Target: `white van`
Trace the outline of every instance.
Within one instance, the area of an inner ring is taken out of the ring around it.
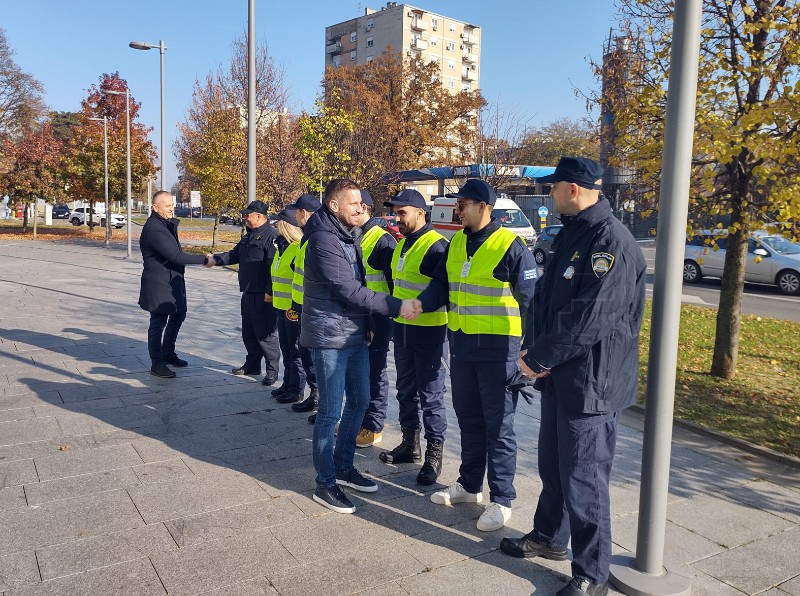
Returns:
[[[503,226],[511,230],[523,239],[531,251],[536,241],[536,233],[526,215],[512,199],[498,197],[492,211],[492,216],[499,220]],[[435,197],[431,207],[431,221],[434,229],[443,235],[449,240],[457,231],[463,228],[455,212],[455,204],[458,199],[445,197]]]

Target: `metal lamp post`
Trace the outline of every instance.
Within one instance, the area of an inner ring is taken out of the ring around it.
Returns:
[[[100,89],[105,93],[113,95],[124,95],[126,99],[126,168],[127,190],[126,210],[127,252],[127,257],[130,258],[132,253],[131,246],[132,227],[131,216],[132,218],[131,209],[132,198],[131,183],[131,159],[130,136],[130,97],[129,90],[126,86],[125,92],[106,89]],[[107,222],[110,217],[107,211]]]
[[[160,170],[161,186],[160,190],[167,190],[165,175],[165,154],[166,150],[165,131],[165,100],[164,55],[166,48],[163,40],[160,40],[158,45],[135,41],[128,44],[130,48],[141,50],[159,49],[160,53],[161,100],[161,136],[160,159]]]
[[[90,117],[89,120],[96,121],[102,121],[104,128],[104,188],[105,210],[105,245],[109,247],[111,234],[110,229],[109,189],[108,160],[108,145],[107,122],[107,116],[104,115],[102,118]]]

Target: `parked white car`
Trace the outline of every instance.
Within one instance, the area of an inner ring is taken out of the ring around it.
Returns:
[[[90,209],[85,207],[80,207],[73,210],[70,215],[70,221],[74,226],[85,225],[86,221],[86,213]],[[112,227],[119,229],[125,226],[127,221],[125,216],[112,213],[110,221]],[[106,214],[95,211],[91,216],[91,221],[101,227],[106,226]]]
[[[776,285],[781,293],[789,295],[800,295],[800,245],[779,235],[773,235],[763,232],[754,232],[748,243],[747,261],[745,268],[745,281],[755,283]],[[715,231],[701,234],[688,240],[685,249],[683,276],[684,282],[697,283],[703,276],[722,277],[728,237]],[[717,250],[705,243],[712,235],[716,237]]]
[[[522,238],[528,248],[532,250],[537,238],[536,232],[525,214],[513,200],[499,196],[492,210],[492,216],[498,219],[502,226],[509,229]],[[446,197],[435,197],[431,207],[431,220],[433,228],[449,239],[458,231],[464,228],[455,211],[455,205],[458,199]]]

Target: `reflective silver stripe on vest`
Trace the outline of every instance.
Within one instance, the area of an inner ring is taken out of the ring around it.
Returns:
[[[460,316],[475,315],[515,317],[520,317],[520,310],[518,307],[490,306],[463,306],[459,308],[455,303],[450,302],[450,311]]]
[[[403,279],[395,279],[394,282],[395,287],[400,288],[411,290],[424,291],[428,286],[429,282],[421,283],[416,283]]]
[[[495,298],[508,297],[514,297],[510,287],[488,287],[479,285],[460,282],[449,282],[449,291],[452,293],[463,292],[480,296],[497,297]]]
[[[293,278],[289,278],[279,277],[273,275],[272,279],[273,281],[273,285],[276,283],[287,285],[289,285],[293,282]]]
[[[287,292],[273,291],[273,297],[283,298],[291,300],[293,295],[289,292]]]
[[[366,274],[365,279],[366,282],[386,282],[386,278],[385,278],[384,274],[380,273],[378,274]]]
[[[292,289],[301,293],[302,293],[304,289],[303,285],[294,284],[293,282],[292,287]]]

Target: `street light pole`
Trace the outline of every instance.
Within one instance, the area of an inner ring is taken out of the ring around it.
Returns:
[[[126,99],[126,171],[127,191],[126,212],[127,226],[126,224],[127,238],[127,257],[130,258],[132,253],[132,238],[131,205],[132,201],[131,178],[131,158],[130,135],[130,99],[129,88],[126,87],[125,92],[105,89],[101,89],[104,93],[115,95],[124,95]],[[110,217],[107,211],[107,222]]]
[[[158,45],[135,41],[128,44],[130,48],[141,50],[159,49],[160,53],[161,106],[161,136],[160,159],[160,170],[161,186],[160,190],[167,190],[165,172],[165,155],[166,151],[165,128],[165,83],[164,56],[166,48],[164,41],[160,40]]]
[[[89,120],[98,121],[102,121],[104,128],[104,187],[105,209],[105,245],[108,247],[110,243],[110,221],[109,198],[109,187],[108,164],[108,145],[107,122],[107,117],[105,114],[102,118],[90,117]]]

